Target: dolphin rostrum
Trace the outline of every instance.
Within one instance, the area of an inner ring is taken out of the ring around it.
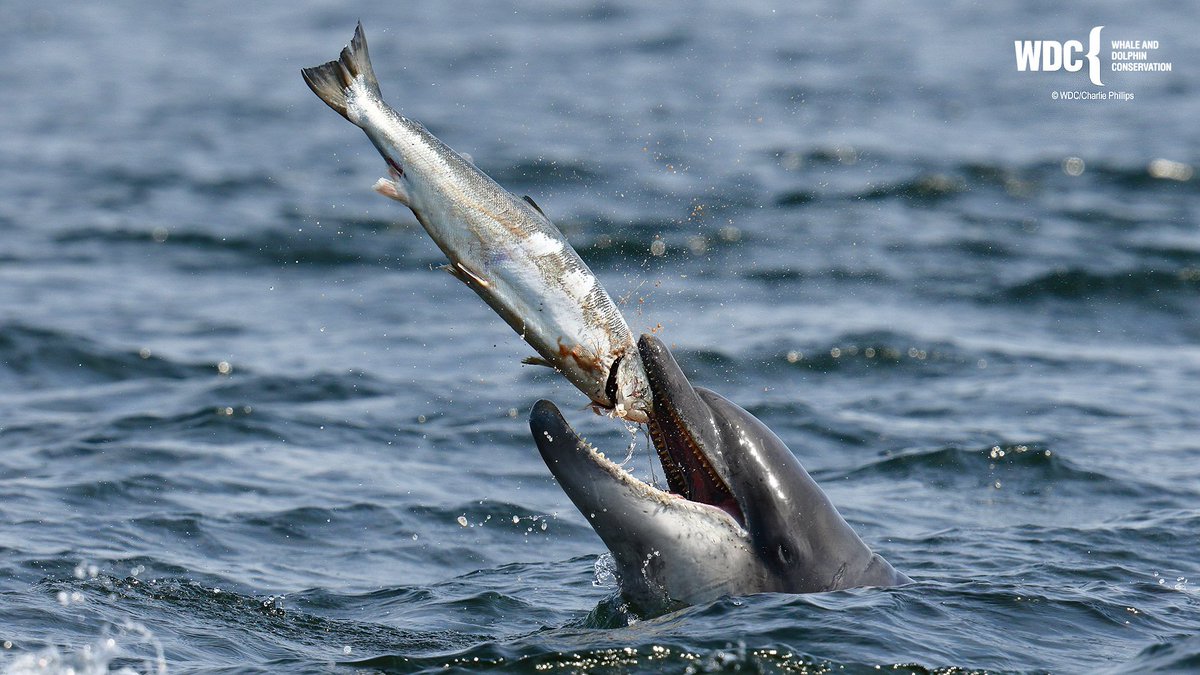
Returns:
[[[669,493],[646,484],[603,456],[573,431],[553,404],[544,400],[535,403],[530,418],[531,430],[545,462],[566,493],[613,554],[623,598],[637,612],[648,616],[723,597],[766,592],[809,593],[865,586],[884,587],[911,581],[865,545],[782,441],[753,415],[712,391],[691,385],[662,341],[644,334],[637,344],[655,402],[649,418],[650,433],[667,478]]]

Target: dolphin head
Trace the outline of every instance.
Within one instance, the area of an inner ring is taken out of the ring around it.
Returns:
[[[538,401],[529,420],[537,446],[552,473],[613,554],[624,598],[639,612],[653,614],[730,595],[764,592],[812,592],[859,586],[886,586],[908,581],[860,540],[786,446],[757,418],[714,392],[691,385],[661,339],[645,334],[637,344],[654,400],[647,424],[667,479],[667,492],[645,484],[605,457],[574,432],[551,402]]]
[[[658,614],[725,595],[750,593],[763,579],[748,532],[726,510],[658,489],[638,479],[598,451],[572,430],[553,403],[543,400],[534,404],[529,423],[542,457],[564,491],[611,551],[620,582],[622,595],[634,610],[645,615]]]

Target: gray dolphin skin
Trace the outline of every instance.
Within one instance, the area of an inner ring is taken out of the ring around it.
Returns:
[[[721,597],[767,592],[806,593],[868,586],[883,587],[909,583],[910,579],[868,548],[839,513],[787,446],[757,418],[714,392],[691,385],[661,339],[645,334],[637,344],[655,404],[649,419],[650,433],[667,477],[669,493],[642,482],[605,457],[574,432],[553,404],[543,399],[534,405],[529,423],[540,453],[562,488],[612,552],[624,600],[639,614],[654,615]]]

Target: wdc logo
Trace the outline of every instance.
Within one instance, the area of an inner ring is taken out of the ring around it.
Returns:
[[[1083,53],[1083,44],[1077,40],[1069,40],[1065,42],[1042,40],[1017,40],[1015,44],[1015,52],[1018,71],[1058,71],[1064,69],[1069,72],[1079,72],[1083,66],[1083,60],[1077,57]],[[1084,57],[1088,61],[1090,80],[1095,86],[1104,86],[1100,77],[1100,34],[1103,26],[1096,26],[1090,30],[1088,50]]]

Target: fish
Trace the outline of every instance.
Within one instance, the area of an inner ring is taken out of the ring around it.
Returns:
[[[646,423],[652,403],[650,386],[631,332],[619,309],[595,275],[532,198],[513,195],[476,167],[472,159],[451,149],[418,122],[400,113],[384,101],[370,59],[361,21],[338,59],[301,71],[305,82],[324,103],[363,130],[388,165],[388,175],[375,182],[375,191],[408,207],[449,261],[443,268],[481,297],[539,355],[524,362],[552,367],[589,398],[595,410],[635,422]]]

